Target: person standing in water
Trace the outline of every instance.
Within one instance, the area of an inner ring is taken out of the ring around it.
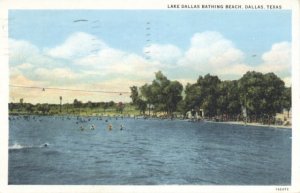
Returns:
[[[83,131],[84,129],[84,127],[82,126],[80,126],[80,130]]]
[[[109,124],[108,126],[108,130],[111,131],[112,129],[112,124]]]

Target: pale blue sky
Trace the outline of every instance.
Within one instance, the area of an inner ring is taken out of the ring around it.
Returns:
[[[75,32],[80,31],[95,35],[105,41],[112,47],[130,52],[141,54],[147,39],[151,39],[151,43],[169,44],[173,44],[181,48],[186,49],[193,34],[205,31],[217,31],[223,34],[224,37],[231,40],[238,48],[246,53],[246,56],[258,55],[269,50],[273,43],[284,41],[291,41],[291,11],[286,10],[276,11],[210,11],[188,10],[82,10],[11,10],[8,15],[11,20],[9,24],[9,36],[12,38],[26,40],[41,48],[46,47],[52,47],[63,42],[68,36]],[[147,37],[146,22],[150,22],[150,37]],[[259,58],[250,58],[252,64],[257,64]],[[87,19],[89,22],[72,22],[78,19]]]
[[[177,79],[184,85],[195,82],[199,75],[203,76],[208,73],[218,75],[222,80],[229,79],[237,79],[250,70],[260,71],[264,73],[273,72],[285,81],[288,86],[291,81],[291,11],[285,10],[269,11],[253,11],[175,10],[9,10],[10,65],[10,84],[45,86],[88,89],[92,90],[129,91],[129,87],[133,85],[139,86],[151,81],[154,77],[154,72],[161,70],[170,80]],[[25,93],[29,96],[22,96],[20,90],[13,94],[17,98],[25,97],[37,101],[38,93]],[[82,95],[82,100],[94,100],[89,95]],[[69,93],[67,98],[71,101],[75,96]],[[52,93],[55,101],[58,93]],[[41,101],[46,99],[41,97]]]

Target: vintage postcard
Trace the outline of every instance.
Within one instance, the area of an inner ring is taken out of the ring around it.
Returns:
[[[299,37],[299,1],[203,1],[199,0],[179,1],[156,1],[152,2],[139,0],[106,2],[102,1],[75,1],[1,0],[1,70],[3,74],[1,85],[1,155],[1,192],[201,192],[299,192],[300,161],[299,156],[299,102],[300,98]]]

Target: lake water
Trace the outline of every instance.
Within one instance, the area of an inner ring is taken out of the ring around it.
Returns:
[[[203,122],[191,122],[179,120],[166,120],[122,118],[101,119],[91,118],[90,122],[86,117],[85,122],[78,122],[77,117],[62,117],[32,116],[27,119],[17,116],[11,116],[9,124],[9,184],[48,184],[115,185],[161,185],[165,184],[224,185],[291,185],[291,130],[262,127],[245,126]],[[108,130],[108,124],[112,124],[112,131]],[[95,129],[90,129],[94,123]],[[86,129],[81,131],[80,126]],[[122,124],[124,129],[120,130]]]

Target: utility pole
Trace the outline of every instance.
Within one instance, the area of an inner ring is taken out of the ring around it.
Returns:
[[[60,114],[62,111],[62,96],[58,97],[60,98]]]

